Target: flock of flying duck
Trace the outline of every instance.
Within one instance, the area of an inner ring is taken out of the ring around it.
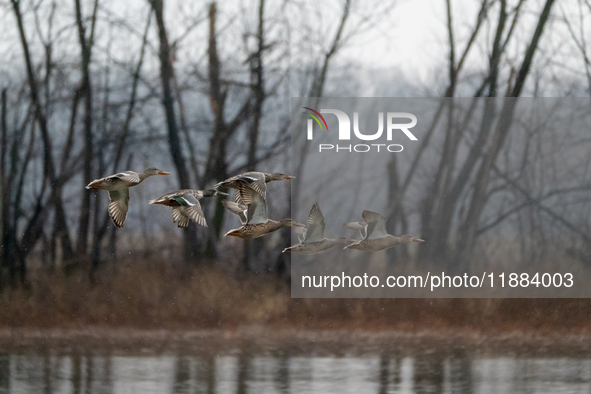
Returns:
[[[231,188],[236,190],[234,201],[226,199],[222,201],[224,207],[238,216],[241,222],[241,226],[226,233],[225,236],[235,236],[244,239],[253,239],[286,227],[293,227],[300,241],[297,245],[286,248],[282,252],[292,252],[304,254],[315,254],[339,245],[345,245],[344,249],[353,249],[373,252],[412,242],[423,242],[423,240],[411,235],[396,237],[387,233],[385,217],[378,213],[365,210],[362,214],[363,221],[343,224],[347,229],[359,230],[362,239],[355,239],[340,237],[332,239],[324,237],[325,221],[318,203],[314,204],[309,214],[306,226],[288,218],[278,221],[269,219],[266,212],[266,182],[291,179],[294,177],[281,173],[246,172],[232,177],[215,185],[214,189],[201,190],[183,189],[166,194],[157,199],[149,201],[150,204],[159,204],[171,207],[173,221],[180,227],[187,227],[191,219],[201,226],[208,227],[199,200],[203,198],[229,194],[217,190],[221,188]],[[170,173],[151,167],[140,173],[129,171],[122,172],[92,181],[85,188],[91,190],[108,190],[110,201],[108,207],[109,216],[117,227],[123,227],[127,216],[129,201],[129,188],[143,182],[146,178],[156,175],[169,175]]]

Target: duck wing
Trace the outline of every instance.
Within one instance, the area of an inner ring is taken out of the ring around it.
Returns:
[[[247,224],[253,224],[266,223],[268,219],[266,211],[266,203],[264,197],[253,189],[245,185],[241,185],[241,186],[238,192],[240,195],[244,203],[247,207],[247,211],[246,215],[247,219]]]
[[[204,227],[208,227],[203,213],[201,207],[198,202],[197,205],[191,206],[181,206],[172,208],[172,214],[173,222],[177,224],[180,228],[188,227],[190,220],[194,221],[198,224]]]
[[[265,184],[265,174],[261,172],[247,172],[229,178],[215,185],[215,189],[222,187],[233,188],[238,189],[241,184],[246,184],[251,186],[255,190],[260,193],[264,190]]]
[[[383,238],[387,236],[388,234],[386,230],[386,218],[382,215],[378,213],[370,211],[365,210],[362,214],[363,219],[367,223],[366,234],[365,239],[374,239]]]
[[[125,171],[106,177],[107,179],[114,178],[126,182],[130,184],[139,184],[141,181],[139,174],[133,171]]]
[[[234,198],[235,202],[239,204],[247,204],[245,200],[244,193],[246,193],[242,190],[250,189],[252,190],[257,194],[259,194],[262,200],[266,203],[266,186],[262,186],[262,192],[258,192],[258,191],[250,187],[250,185],[244,184],[236,191]]]
[[[246,212],[248,208],[245,204],[240,204],[224,199],[226,200],[222,200],[222,203],[226,209],[238,215],[240,219],[242,224],[246,224],[247,221]]]
[[[366,234],[367,223],[363,222],[349,222],[351,223],[346,223],[342,225],[348,228],[348,229],[357,230],[359,231],[362,238],[365,238]]]
[[[304,242],[308,243],[320,241],[324,239],[325,219],[319,207],[318,203],[315,203],[312,208],[309,214],[307,224],[307,229],[305,235]]]
[[[238,191],[235,196],[235,201],[240,204],[244,202],[242,196],[239,192],[242,187],[246,186],[252,189],[261,195],[265,201],[266,197],[266,191],[265,174],[261,172],[248,172],[246,173],[240,174],[230,178],[215,185],[215,188],[225,187],[237,189]]]
[[[173,222],[176,223],[179,228],[183,228],[188,227],[190,220],[182,208],[184,208],[179,206],[177,207],[173,207],[171,212],[172,214]]]
[[[188,189],[183,189],[185,190],[180,190],[168,193],[156,199],[149,201],[150,204],[161,204],[174,207],[175,206],[179,206],[183,205],[184,197],[187,194],[193,192],[192,190]]]
[[[264,201],[266,197],[266,188],[265,177],[264,173],[258,172],[249,172],[242,175],[239,179],[239,181],[245,183],[256,192],[262,196]]]
[[[181,206],[180,212],[181,211],[192,220],[198,224],[204,227],[208,227],[200,204],[199,199],[194,190],[183,190],[182,193],[174,197],[174,198]]]
[[[110,202],[108,206],[108,211],[109,215],[114,223],[118,227],[123,227],[127,216],[129,203],[129,188],[124,188],[126,189],[114,190],[109,191]]]

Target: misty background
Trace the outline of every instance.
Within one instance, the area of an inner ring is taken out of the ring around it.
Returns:
[[[299,177],[292,190],[292,211],[297,218],[305,218],[314,202],[319,203],[326,222],[325,238],[344,236],[360,239],[358,231],[345,229],[342,223],[361,221],[364,209],[379,212],[387,218],[387,230],[393,235],[412,234],[424,239],[425,243],[405,245],[382,251],[370,253],[336,247],[327,252],[313,255],[292,255],[292,295],[303,297],[549,297],[548,286],[533,286],[516,291],[509,286],[502,287],[499,279],[492,290],[490,280],[481,288],[439,289],[377,288],[302,288],[301,275],[375,275],[383,283],[389,275],[399,276],[436,274],[480,276],[486,274],[506,272],[528,273],[530,277],[569,272],[576,279],[573,286],[551,289],[552,297],[587,297],[589,213],[589,144],[588,131],[591,126],[589,100],[585,98],[506,98],[309,98],[293,99],[292,144],[301,147],[303,155],[291,158]],[[387,140],[385,130],[378,140],[365,141],[352,136],[350,140],[338,140],[339,126],[334,115],[326,114],[328,131],[315,127],[313,140],[306,139],[306,117],[297,109],[314,105],[318,108],[336,108],[358,118],[359,132],[372,136],[378,129],[378,115],[396,111],[412,113],[419,121],[411,130],[417,141],[412,141],[399,130],[392,131],[392,140]],[[483,167],[495,150],[499,156],[486,178]],[[479,142],[488,131],[494,135],[484,153]],[[405,147],[399,152],[391,153],[385,148],[390,143]],[[479,196],[478,189],[486,182],[487,192]],[[379,152],[373,144],[383,144]],[[400,180],[410,176],[407,185]],[[429,145],[421,142],[432,137]],[[325,148],[339,145],[339,150]]]
[[[249,170],[301,173],[290,159],[290,97],[386,96],[471,97],[589,97],[591,74],[587,40],[591,5],[585,0],[433,2],[388,1],[372,2],[343,1],[213,2],[134,1],[125,4],[109,1],[12,1],[0,2],[2,107],[0,153],[2,282],[25,282],[28,268],[87,267],[91,272],[121,257],[220,265],[232,271],[275,272],[287,279],[290,258],[279,252],[292,242],[288,229],[249,243],[222,237],[224,231],[240,223],[214,199],[202,200],[209,228],[176,229],[168,209],[147,205],[148,200],[180,188],[207,188],[230,176]],[[411,257],[404,248],[391,253],[429,263],[434,257],[461,268],[489,232],[481,230],[513,222],[518,245],[508,257],[531,261],[547,257],[547,249],[588,264],[590,246],[589,217],[588,137],[558,129],[538,131],[536,124],[525,136],[486,120],[493,107],[476,110],[465,108],[456,116],[453,105],[439,105],[427,123],[431,124],[412,156],[392,160],[386,182],[393,205],[388,215],[392,234],[412,231],[431,242]],[[106,212],[107,193],[93,193],[82,188],[91,180],[127,169],[139,171],[151,166],[172,172],[172,176],[151,178],[131,190],[130,212],[124,229],[115,229]],[[290,187],[300,190],[302,176],[290,181],[269,184],[269,217],[276,219],[290,216]],[[549,139],[578,148],[577,163],[562,163],[560,154],[545,154]],[[494,195],[502,195],[502,203],[495,203]],[[500,164],[511,161],[512,168]]]

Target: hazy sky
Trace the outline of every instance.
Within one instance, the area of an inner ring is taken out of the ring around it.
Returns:
[[[350,33],[364,16],[371,15],[370,22],[364,25],[361,33],[356,33],[343,50],[335,57],[330,75],[339,75],[338,66],[354,67],[355,71],[364,70],[371,74],[361,76],[362,83],[357,93],[363,95],[395,95],[401,92],[385,90],[383,85],[391,84],[399,86],[412,85],[417,88],[413,95],[440,95],[447,78],[446,68],[448,45],[445,0],[395,0],[391,2],[372,0],[368,1],[354,1],[347,32]],[[302,65],[312,61],[319,62],[333,36],[342,11],[343,0],[328,0],[321,2],[302,0],[288,2],[269,1],[265,10],[270,18],[267,27],[282,39],[289,33],[293,44],[294,59],[291,65]],[[544,56],[548,59],[534,64],[535,73],[546,77],[546,82],[559,79],[562,85],[575,84],[572,80],[582,80],[586,84],[582,58],[562,21],[563,16],[568,16],[576,32],[591,33],[591,24],[586,20],[580,21],[578,0],[562,0],[554,6],[538,58]],[[124,1],[100,0],[102,17],[97,26],[97,36],[104,40],[93,54],[95,60],[106,54],[107,42],[112,43],[110,56],[126,61],[137,53],[137,37],[132,37],[121,28],[113,28],[104,21],[118,18],[141,34],[145,24],[148,8],[145,0]],[[197,21],[196,26],[179,44],[178,66],[203,63],[207,46],[207,2],[201,1],[188,2],[167,0],[166,16],[170,40],[174,41],[182,35],[186,27]],[[222,56],[240,59],[243,55],[235,52],[245,48],[242,35],[245,30],[253,31],[256,20],[257,2],[253,0],[233,0],[218,3],[218,23],[219,45]],[[16,45],[17,33],[9,2],[0,2],[0,56],[10,61],[0,65],[0,79],[23,69],[13,67],[12,59],[22,62],[20,46]],[[525,3],[520,23],[516,29],[505,60],[515,68],[530,38],[544,0],[532,0]],[[498,10],[494,5],[490,12],[490,21],[486,21],[460,77],[460,82],[468,80],[473,75],[484,72]],[[479,7],[480,0],[451,0],[458,56],[463,49],[474,24]],[[64,0],[56,0],[59,10],[53,34],[69,35],[73,44],[60,47],[65,55],[78,56],[72,2]],[[32,1],[22,0],[29,38],[35,35],[35,23],[30,12]],[[157,59],[154,46],[146,67],[153,67],[157,72]],[[84,13],[90,13],[92,1],[83,1]],[[156,44],[155,26],[151,26],[151,43]],[[292,31],[283,28],[287,19],[292,25]],[[462,91],[460,86],[459,95],[472,95],[470,90]],[[516,2],[509,0],[507,9],[512,10]],[[50,0],[40,3],[48,8]],[[560,95],[561,91],[546,93]],[[347,94],[338,90],[334,94]],[[375,73],[376,68],[384,73]]]
[[[398,0],[387,4],[393,4],[387,13],[371,17],[371,24],[364,26],[362,34],[355,34],[345,50],[341,51],[335,61],[349,61],[368,68],[396,68],[413,78],[424,80],[446,53],[447,47],[444,1],[422,0]],[[302,9],[303,18],[310,17],[310,23],[324,33],[324,44],[333,37],[336,24],[342,12],[342,0],[326,1],[319,7],[317,2],[301,1],[293,3],[292,7]],[[168,36],[173,40],[182,34],[182,30],[190,23],[192,18],[204,19],[207,2],[187,2],[167,1]],[[135,0],[123,3],[111,0],[103,0],[100,4],[105,14],[114,15],[123,19],[140,32],[144,24],[147,8],[144,0]],[[232,29],[239,30],[245,22],[236,19],[243,16],[243,10],[256,12],[256,1],[218,2],[219,16],[218,29],[221,34],[231,34]],[[0,53],[8,52],[20,56],[20,47],[14,45],[17,32],[9,3],[0,3],[0,23],[3,27],[0,31]],[[191,37],[183,41],[181,50],[192,54],[191,58],[197,58],[204,55],[205,43],[200,40],[206,39],[207,25],[202,21]],[[460,23],[464,19],[472,21],[476,12],[476,1],[454,1]],[[73,7],[68,7],[70,2],[56,1],[66,12],[59,13],[54,32],[73,23]],[[364,2],[353,2],[354,6],[349,23],[349,28],[365,15],[370,13],[373,6]],[[34,34],[34,19],[29,17],[25,21],[30,36]],[[22,8],[26,17],[31,3],[27,0],[22,0]],[[270,14],[277,8],[278,2],[270,2],[267,8]],[[86,0],[83,5],[87,14],[91,11],[91,3]],[[97,32],[108,33],[100,20]],[[110,39],[121,41],[122,37],[115,35]],[[220,42],[221,49],[232,45]],[[375,2],[382,7],[385,2]],[[125,47],[125,42],[120,42],[120,46]]]

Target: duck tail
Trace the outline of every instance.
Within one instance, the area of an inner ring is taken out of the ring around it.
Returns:
[[[344,249],[358,249],[359,247],[359,243],[355,240],[350,240],[352,239],[346,241],[351,243],[343,248]]]
[[[233,236],[240,237],[240,233],[239,229],[235,229],[227,232],[224,236]]]

